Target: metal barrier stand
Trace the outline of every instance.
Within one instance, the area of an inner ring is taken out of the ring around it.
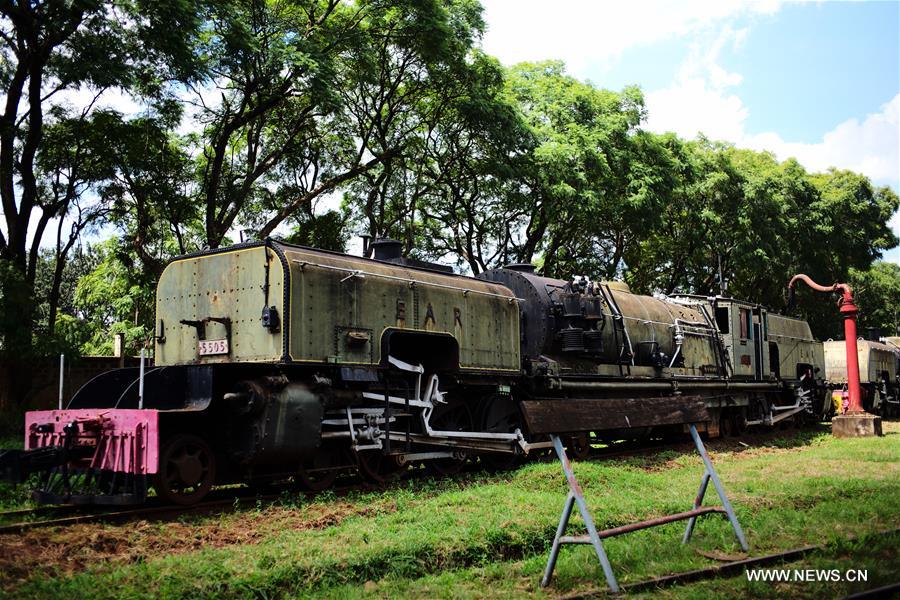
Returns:
[[[699,490],[691,510],[614,528],[598,532],[586,504],[582,489],[577,481],[559,435],[551,435],[554,449],[561,463],[569,487],[569,491],[541,584],[542,588],[549,584],[555,568],[561,546],[565,544],[591,544],[601,564],[609,587],[614,592],[621,591],[602,543],[602,539],[681,520],[689,520],[681,543],[687,543],[691,537],[698,516],[711,513],[721,513],[726,514],[742,548],[746,552],[750,551],[746,539],[723,487],[694,425],[689,423],[689,429],[698,452],[703,460],[705,467]],[[587,530],[587,535],[567,536],[565,532],[573,509],[576,504]],[[721,506],[702,506],[703,501],[710,481],[712,481],[721,502]]]

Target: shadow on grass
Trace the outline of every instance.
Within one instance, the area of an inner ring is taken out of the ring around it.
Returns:
[[[781,450],[802,449],[808,447],[824,437],[832,434],[830,424],[822,423],[799,428],[771,429],[745,432],[738,437],[729,436],[709,439],[702,433],[704,446],[710,452],[738,454],[758,451],[762,449],[777,449]],[[613,461],[652,470],[684,457],[698,457],[697,449],[687,433],[676,438],[636,440],[617,442],[608,445],[583,461],[595,462]]]

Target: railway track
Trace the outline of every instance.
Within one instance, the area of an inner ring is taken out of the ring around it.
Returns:
[[[102,522],[125,522],[136,519],[149,518],[157,519],[172,516],[237,509],[260,502],[277,500],[286,493],[313,498],[318,492],[306,492],[287,486],[275,487],[272,493],[257,493],[251,488],[220,488],[213,491],[210,499],[191,506],[169,505],[157,503],[153,497],[145,505],[124,509],[91,506],[58,505],[0,512],[0,535],[15,534],[42,527],[63,527],[72,525]],[[630,458],[650,455],[666,450],[693,449],[689,442],[667,442],[656,440],[645,440],[634,442],[621,442],[599,448],[593,447],[589,454],[572,460],[608,460]],[[347,484],[330,488],[330,492],[339,496],[363,489],[370,489],[372,484],[355,481]],[[751,447],[776,436],[768,434],[749,438]],[[409,477],[413,478],[429,476],[419,471],[411,471]],[[549,454],[537,460],[556,461],[555,457]],[[471,464],[467,472],[480,467]]]
[[[288,491],[297,497],[312,497],[317,494],[285,487],[266,494],[255,493],[251,488],[236,490],[222,489],[214,490],[211,494],[213,498],[196,504],[187,506],[157,503],[151,499],[148,504],[126,509],[116,509],[92,507],[58,506],[0,512],[0,523],[13,517],[23,517],[23,519],[10,523],[0,524],[0,535],[20,533],[33,529],[47,527],[57,527],[100,522],[126,522],[131,520],[149,518],[155,519],[178,515],[231,510],[253,505],[259,502],[267,502],[279,499]],[[363,484],[356,483],[332,488],[331,492],[339,496],[364,488]],[[30,520],[26,517],[49,513],[55,518]]]
[[[784,551],[727,562],[700,569],[667,575],[655,578],[623,585],[623,591],[632,593],[654,591],[669,587],[705,580],[733,576],[746,570],[773,564],[785,564],[796,561],[812,553],[828,550],[829,544],[818,544],[805,546]],[[851,597],[863,597],[882,598],[893,597],[900,589],[900,583],[860,593]],[[608,588],[595,588],[560,597],[565,600],[605,597],[609,595]],[[893,536],[900,534],[900,529],[895,528],[862,535],[849,535],[846,540],[872,539]]]
[[[33,529],[48,527],[57,527],[100,522],[114,523],[147,518],[158,518],[207,512],[224,511],[252,505],[258,502],[275,500],[281,497],[280,493],[246,495],[232,495],[219,499],[210,500],[189,506],[153,504],[126,509],[86,509],[82,507],[80,511],[61,511],[79,513],[47,519],[23,520],[0,525],[0,535],[21,533]],[[35,511],[23,510],[0,513],[0,519],[21,515],[25,517],[33,515]],[[337,493],[350,491],[338,488]],[[304,492],[295,492],[303,496]],[[55,508],[69,508],[67,507],[51,507]]]

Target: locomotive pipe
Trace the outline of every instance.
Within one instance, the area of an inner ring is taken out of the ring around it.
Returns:
[[[836,283],[831,286],[823,286],[816,283],[804,274],[797,274],[788,283],[789,298],[793,299],[796,282],[803,281],[814,290],[825,293],[836,292],[842,294],[838,300],[837,305],[844,320],[844,330],[846,350],[847,377],[849,401],[848,413],[864,413],[861,400],[857,340],[857,329],[856,318],[858,314],[858,309],[853,298],[852,290],[848,284]]]
[[[711,389],[753,389],[758,390],[778,387],[779,384],[742,382],[716,381],[687,381],[674,379],[672,383],[664,382],[625,382],[621,381],[611,382],[577,381],[561,381],[557,384],[560,389],[573,390],[673,390],[698,389],[702,388]]]

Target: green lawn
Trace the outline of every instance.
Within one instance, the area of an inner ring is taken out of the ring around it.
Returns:
[[[309,502],[289,502],[215,517],[194,517],[167,524],[84,527],[81,531],[44,532],[37,542],[64,547],[78,537],[77,552],[97,552],[83,537],[126,539],[129,559],[112,552],[74,567],[55,555],[18,574],[19,579],[0,579],[5,595],[26,597],[309,597],[417,596],[504,597],[554,596],[603,590],[602,573],[589,547],[563,547],[553,584],[545,591],[538,584],[566,492],[558,462],[541,462],[501,475],[473,474],[443,481],[416,480],[387,490],[338,498],[329,493]],[[825,430],[750,438],[748,448],[729,442],[710,442],[713,457],[756,556],[810,544],[831,543],[826,551],[805,557],[792,568],[866,568],[870,574],[866,584],[749,584],[744,575],[669,588],[660,593],[670,597],[826,595],[876,587],[900,573],[896,550],[898,537],[844,540],[900,526],[900,426],[886,423],[887,436],[876,439],[836,440]],[[606,528],[689,508],[702,472],[701,459],[686,449],[621,460],[577,463],[575,468],[599,527]],[[716,515],[700,520],[691,545],[681,546],[682,522],[607,540],[605,546],[621,584],[717,564],[696,550],[734,555],[741,552],[726,520]],[[0,539],[0,553],[6,550],[14,541]],[[712,488],[707,501],[715,502]]]

